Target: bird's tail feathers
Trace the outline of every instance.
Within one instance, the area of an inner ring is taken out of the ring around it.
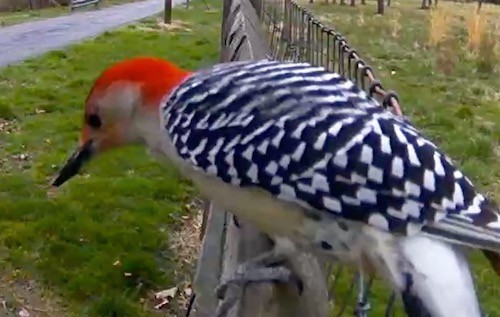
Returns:
[[[482,250],[485,255],[490,262],[496,273],[500,276],[500,213],[497,205],[490,201],[486,200],[482,202],[480,211],[476,214],[465,217],[462,215],[449,215],[445,218],[428,226],[424,226],[422,230],[429,236],[455,244],[463,245],[472,248]]]

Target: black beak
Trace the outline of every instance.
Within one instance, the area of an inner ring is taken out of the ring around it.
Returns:
[[[67,161],[64,167],[60,171],[56,179],[53,181],[52,186],[58,187],[77,174],[83,166],[83,165],[89,161],[93,153],[93,146],[92,148],[93,141],[89,140],[73,153],[71,157]]]

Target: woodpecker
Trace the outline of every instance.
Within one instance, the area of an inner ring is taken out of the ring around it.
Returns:
[[[197,187],[202,195],[272,237],[288,239],[299,249],[364,269],[372,266],[398,291],[409,298],[415,294],[431,316],[445,316],[426,286],[433,284],[418,279],[444,277],[445,272],[418,272],[418,259],[428,259],[427,250],[445,250],[432,255],[453,267],[461,267],[465,259],[456,255],[458,251],[439,247],[459,245],[483,250],[496,271],[500,274],[500,213],[497,205],[475,190],[474,185],[439,148],[408,121],[380,107],[376,100],[343,76],[306,63],[263,60],[221,63],[193,72],[184,70],[165,60],[148,57],[139,57],[116,63],[104,71],[96,80],[85,102],[84,121],[78,147],[51,185],[58,187],[78,173],[82,166],[102,152],[128,145],[145,145],[157,159],[174,166]],[[449,305],[453,302],[457,312],[465,305],[472,307],[465,316],[479,316],[474,290],[448,293]],[[281,253],[277,247],[264,261],[258,260],[243,268],[250,268]],[[451,270],[465,280],[471,278],[467,270]]]

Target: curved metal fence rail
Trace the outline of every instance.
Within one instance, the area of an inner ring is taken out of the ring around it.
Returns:
[[[403,115],[396,92],[384,89],[381,82],[376,78],[372,67],[360,57],[356,49],[352,48],[344,36],[315,18],[312,13],[292,0],[264,0],[261,4],[260,17],[265,29],[268,43],[271,49],[271,58],[280,60],[305,61],[317,66],[322,66],[330,71],[339,73],[351,80],[380,102],[381,106],[399,115]],[[360,277],[359,273],[355,273],[342,266],[331,266],[329,281],[331,298],[335,299],[332,316],[339,316],[352,315],[362,317],[367,317],[371,308],[369,303],[372,285],[378,282],[371,277],[366,284]],[[385,300],[378,298],[377,305],[385,304],[385,308],[377,309],[377,316],[382,316],[379,311],[384,310],[383,315],[387,317],[394,316],[397,310],[396,299],[396,294],[385,289],[389,296]],[[354,294],[355,286],[359,291]]]

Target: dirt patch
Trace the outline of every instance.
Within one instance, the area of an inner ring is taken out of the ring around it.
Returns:
[[[190,25],[189,24],[185,22],[178,20],[174,20],[169,24],[167,24],[160,20],[158,20],[158,26],[163,30],[168,31],[179,30],[188,31],[188,32],[192,31],[188,26]]]
[[[7,120],[0,118],[0,133],[11,134],[11,133],[19,131],[19,126],[15,120]]]
[[[6,275],[0,279],[0,316],[12,317],[16,316],[25,317],[61,317],[68,316],[60,304],[62,302],[47,291],[40,288],[34,280],[19,279]]]
[[[167,312],[168,316],[175,317],[184,316],[189,303],[190,298],[193,292],[191,287],[199,252],[201,248],[201,241],[200,236],[202,228],[203,216],[203,202],[197,197],[184,206],[187,215],[182,217],[183,223],[180,230],[174,232],[170,235],[169,240],[170,249],[175,255],[176,269],[173,274],[178,284],[157,292],[151,292],[148,297],[148,305],[153,310]]]

